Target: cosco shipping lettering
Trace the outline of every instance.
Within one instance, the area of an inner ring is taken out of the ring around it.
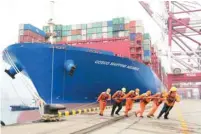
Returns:
[[[161,82],[155,73],[150,67],[140,60],[147,60],[148,59],[147,55],[139,54],[135,55],[130,47],[134,41],[142,50],[140,51],[151,51],[149,50],[143,50],[144,46],[147,46],[151,44],[143,44],[143,42],[149,42],[150,38],[149,34],[141,32],[129,31],[129,29],[120,29],[121,33],[125,31],[124,37],[117,36],[112,40],[113,36],[119,31],[114,31],[117,26],[115,19],[115,23],[104,27],[108,33],[107,35],[112,32],[112,36],[98,40],[98,35],[96,39],[84,40],[76,40],[76,42],[68,41],[64,43],[58,42],[56,36],[52,39],[57,43],[39,42],[26,42],[20,41],[20,43],[11,45],[4,50],[3,57],[4,61],[11,65],[10,68],[5,72],[14,79],[19,72],[24,72],[22,73],[33,82],[38,94],[47,104],[52,103],[63,104],[88,103],[95,102],[100,92],[106,91],[104,90],[110,87],[112,94],[123,87],[129,89],[134,89],[139,88],[142,93],[146,92],[147,90],[151,90],[153,94],[163,87]],[[90,32],[91,29],[85,28],[85,30]],[[121,26],[127,25],[122,22]],[[131,28],[136,26],[130,25]],[[141,55],[141,59],[137,56]],[[133,22],[129,23],[133,25]],[[102,35],[106,35],[103,32]],[[133,38],[130,38],[131,34]],[[116,56],[120,54],[122,56]]]

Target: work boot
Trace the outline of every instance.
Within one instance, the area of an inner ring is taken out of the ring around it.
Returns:
[[[125,117],[128,117],[128,115],[125,115]]]
[[[151,115],[147,115],[148,118],[151,118]]]
[[[115,114],[120,116],[120,114],[119,113],[115,113]]]
[[[143,118],[143,116],[140,116],[140,118]]]
[[[169,119],[169,118],[165,116],[164,119]]]
[[[102,116],[104,115],[100,113],[99,115]]]
[[[160,119],[160,116],[158,116],[157,119]]]
[[[135,111],[135,115],[137,118],[137,113]]]
[[[154,117],[153,113],[152,115],[149,115],[153,117]]]

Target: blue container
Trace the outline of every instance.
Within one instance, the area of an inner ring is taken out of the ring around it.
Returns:
[[[136,34],[134,33],[130,33],[130,40],[134,41],[136,36]]]
[[[144,56],[151,56],[151,51],[149,50],[144,50]]]
[[[124,24],[119,24],[119,31],[123,31],[125,29]]]
[[[62,31],[53,31],[55,32],[57,37],[63,36],[62,35]]]
[[[38,28],[30,24],[24,24],[24,30],[29,30],[44,37],[45,37],[46,33]]]
[[[113,26],[113,22],[111,21],[107,21],[107,25],[108,27],[112,27]]]

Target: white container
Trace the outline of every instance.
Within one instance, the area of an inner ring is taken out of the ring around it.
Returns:
[[[72,41],[71,36],[67,36],[67,41]]]
[[[143,26],[143,24],[142,20],[136,20],[136,26]]]
[[[127,16],[126,18],[125,16],[124,21],[125,24],[130,22],[130,20]]]
[[[88,23],[87,26],[87,28],[92,28],[92,23]]]
[[[20,30],[24,29],[24,24],[20,24],[19,27]]]
[[[102,27],[107,27],[107,21],[103,21],[105,22],[102,22]]]
[[[19,36],[24,35],[24,30],[20,29],[22,30],[19,30],[19,35],[21,35]]]
[[[81,29],[81,24],[77,24],[76,27],[76,29]]]
[[[97,39],[97,34],[92,34],[92,39]]]
[[[102,32],[104,33],[108,31],[107,28],[108,27],[102,27]]]
[[[120,31],[119,33],[118,31],[118,37],[125,37],[125,32],[124,31]]]
[[[76,25],[72,25],[72,30],[76,30]]]
[[[82,35],[82,40],[86,40],[86,35]]]
[[[145,44],[150,45],[151,43],[152,42],[148,39],[144,40],[143,39],[143,44]]]
[[[136,26],[136,33],[144,33],[144,27],[142,26]]]
[[[103,38],[108,38],[107,35],[107,33],[103,33],[102,32]]]
[[[129,31],[124,31],[124,35],[126,36],[129,36]]]
[[[86,30],[82,30],[82,35],[86,35]]]

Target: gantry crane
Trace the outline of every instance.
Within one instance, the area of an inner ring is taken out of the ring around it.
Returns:
[[[172,86],[172,84],[183,82],[201,82],[201,6],[198,2],[190,1],[166,1],[160,2],[164,8],[163,14],[152,11],[150,4],[147,2],[139,1],[140,5],[144,8],[149,15],[156,23],[160,27],[162,34],[163,39],[165,42],[165,36],[167,36],[168,41],[166,41],[169,49],[167,55],[171,60],[171,62],[179,67],[173,69],[171,73],[163,73],[162,79],[168,89]],[[177,45],[180,50],[174,51],[171,47]],[[200,88],[201,92],[201,86],[190,86]],[[164,45],[163,43],[159,45]]]

